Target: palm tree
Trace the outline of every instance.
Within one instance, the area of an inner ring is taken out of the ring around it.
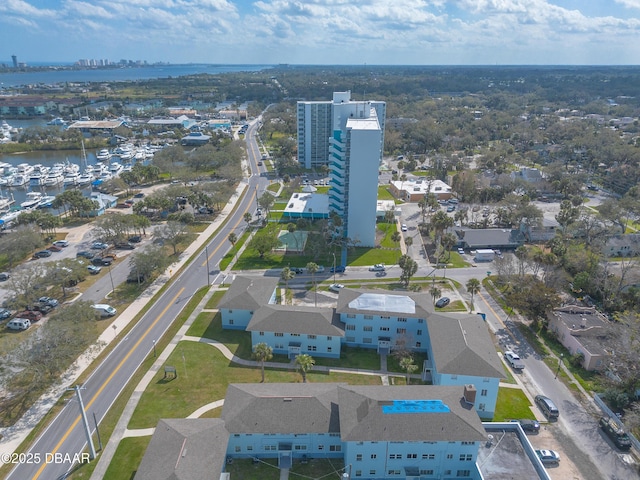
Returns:
[[[467,281],[466,286],[468,292],[470,293],[471,297],[471,308],[472,312],[474,309],[474,305],[473,301],[474,299],[474,295],[478,293],[480,290],[481,285],[480,281],[476,278],[472,278]]]
[[[300,372],[304,384],[307,380],[306,375],[308,371],[310,371],[315,364],[315,360],[311,356],[307,354],[300,354],[295,357],[296,370]]]
[[[243,216],[244,221],[248,224],[251,222],[253,217],[252,216],[250,212],[245,212]]]
[[[233,232],[231,232],[228,237],[228,239],[234,248],[235,251],[235,244],[237,243],[238,239],[237,235]],[[237,252],[234,251],[234,256],[236,259],[237,261]]]
[[[319,266],[316,263],[312,262],[308,262],[306,266],[307,271],[312,275],[312,281],[314,286],[315,298],[315,305],[317,308],[317,287],[315,278],[315,274],[318,270]]]
[[[252,357],[261,364],[261,383],[264,383],[265,379],[264,370],[264,363],[269,360],[273,358],[273,351],[271,347],[265,343],[259,343],[253,346],[253,350]]]
[[[406,378],[407,385],[411,384],[410,383],[410,374],[415,372],[419,367],[413,363],[414,361],[412,356],[406,356],[400,359],[400,367],[405,370],[407,375]]]
[[[283,268],[280,275],[281,279],[285,282],[285,302],[283,303],[286,303],[286,292],[288,289],[288,281],[294,278],[295,274],[288,266]]]
[[[434,285],[430,288],[429,292],[432,297],[434,305],[436,301],[436,298],[440,296],[442,292],[441,291],[439,288]]]

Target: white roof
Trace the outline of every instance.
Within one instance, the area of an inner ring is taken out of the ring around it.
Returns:
[[[327,214],[329,210],[328,196],[326,194],[308,193],[295,193],[289,200],[286,208],[285,209],[285,213],[291,214],[302,213]]]
[[[365,293],[348,303],[349,308],[360,310],[376,310],[382,312],[388,312],[414,314],[416,310],[415,303],[410,297],[402,295],[391,295],[371,293]]]

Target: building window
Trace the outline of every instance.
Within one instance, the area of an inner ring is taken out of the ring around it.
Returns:
[[[397,334],[406,334],[406,328],[398,328],[397,330]]]
[[[347,318],[351,318],[352,319],[357,317],[353,314],[347,314],[346,316]]]
[[[363,338],[363,343],[366,344],[370,344],[372,343],[372,339],[370,338]]]
[[[248,450],[246,451],[253,451],[253,447],[252,445],[248,445],[246,449]]]
[[[362,461],[362,454],[357,454],[356,457],[356,461]]]
[[[322,451],[324,449],[324,445],[320,444],[318,445],[316,446],[318,447],[316,447],[318,451]]]
[[[307,335],[307,338],[310,340],[314,340],[316,339],[316,335]]]
[[[469,477],[470,475],[470,470],[458,470],[456,476],[459,477]]]
[[[430,469],[427,469],[425,470],[422,469],[419,471],[420,475],[424,475],[429,476],[434,474],[434,470]]]
[[[375,476],[376,474],[376,470],[372,469],[371,468],[369,475],[371,476]]]
[[[480,411],[484,411],[486,407],[486,405],[484,403],[480,403],[478,408]]]
[[[397,469],[389,469],[388,471],[388,475],[399,475],[401,474],[401,470]]]
[[[346,325],[345,329],[349,331],[351,331],[355,330],[355,325],[351,324],[347,325]]]
[[[451,375],[451,380],[457,380],[458,376],[456,375]]]
[[[233,313],[233,311],[234,310],[230,309],[229,308],[228,313]]]
[[[327,347],[327,352],[332,352],[332,347],[328,346],[330,347]]]
[[[422,336],[422,330],[417,330],[416,334],[420,336],[421,334]]]
[[[371,315],[364,315],[364,319],[367,320],[372,320],[373,318],[373,316]]]
[[[418,319],[418,323],[424,323],[424,319]]]
[[[471,461],[472,459],[472,455],[470,454],[460,454],[459,460],[462,461]]]
[[[346,342],[354,343],[355,341],[355,337],[351,336],[347,336],[346,338]]]
[[[282,349],[284,348],[283,344],[280,344],[276,343],[275,345],[275,349]]]
[[[448,460],[453,459],[453,454],[447,454],[446,457]]]
[[[415,347],[417,348],[421,348],[421,342],[416,342]]]
[[[487,396],[488,390],[486,389],[482,389],[481,392],[481,396]]]
[[[355,477],[361,477],[362,475],[362,471],[360,470],[356,470],[355,473]]]
[[[332,341],[332,336],[327,336],[327,341]]]
[[[300,334],[298,333],[294,333],[290,334],[292,337],[300,337]]]
[[[237,453],[241,452],[241,446],[235,446],[235,452]]]
[[[260,331],[262,332],[259,332],[259,336],[264,336],[264,332]]]
[[[274,333],[274,336],[277,337],[283,337],[284,335],[283,333],[279,333],[278,332]]]
[[[417,454],[413,453],[409,453],[411,454],[407,454],[406,458],[409,459],[417,459]]]
[[[365,326],[363,327],[363,331],[368,332],[372,332],[372,326],[368,325],[370,326]]]
[[[234,319],[229,319],[229,325],[233,325],[234,323]]]
[[[330,445],[330,451],[333,452],[340,452],[341,450],[341,445]]]
[[[407,318],[403,317],[398,317],[398,322],[407,322]]]
[[[380,329],[378,330],[385,332],[387,332],[391,329],[388,327],[380,327]]]
[[[390,454],[389,457],[389,459],[402,459],[402,454]]]
[[[316,351],[316,346],[314,345],[308,345],[307,348],[308,351]]]
[[[435,454],[422,454],[422,459],[425,460],[435,460]]]
[[[307,450],[307,446],[305,445],[295,445],[294,448],[296,450]]]
[[[377,458],[377,454],[373,453],[375,454],[371,454],[370,457],[371,459],[375,459]]]

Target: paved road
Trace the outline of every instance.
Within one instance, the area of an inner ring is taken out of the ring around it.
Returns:
[[[100,422],[146,356],[153,350],[154,340],[161,338],[172,322],[195,292],[210,281],[223,281],[215,268],[231,246],[227,239],[231,231],[240,232],[245,226],[243,215],[246,211],[254,213],[256,209],[256,197],[262,194],[268,184],[266,177],[256,174],[249,178],[246,193],[221,229],[207,245],[208,261],[204,255],[191,262],[151,308],[137,323],[125,338],[121,340],[87,380],[81,392],[89,419],[95,415]],[[87,444],[83,430],[78,405],[74,396],[34,443],[28,453],[32,458],[41,457],[39,462],[18,464],[7,478],[12,480],[35,479],[53,479],[64,478],[73,466],[74,455],[84,451]],[[253,172],[258,172],[257,160],[262,156],[254,137],[257,126],[255,122],[247,131],[248,164]],[[56,462],[55,454],[62,454],[61,461]],[[53,458],[52,462],[46,464],[46,458]],[[213,270],[207,272],[207,266]],[[68,460],[63,455],[69,455]]]

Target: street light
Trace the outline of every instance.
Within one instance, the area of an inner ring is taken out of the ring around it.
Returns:
[[[557,379],[560,369],[562,364],[563,354],[560,354],[560,356],[556,373],[554,377],[554,379]]]

